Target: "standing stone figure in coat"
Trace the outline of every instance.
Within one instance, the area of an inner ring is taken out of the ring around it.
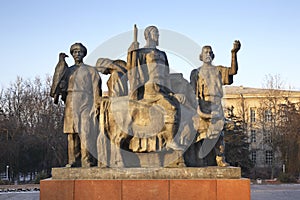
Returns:
[[[200,55],[200,59],[204,64],[191,72],[191,85],[194,89],[198,103],[198,107],[197,111],[200,117],[199,119],[197,128],[198,134],[197,142],[203,140],[201,151],[198,155],[203,158],[208,154],[211,149],[215,150],[216,157],[215,160],[218,166],[224,167],[230,165],[225,160],[224,151],[225,153],[225,146],[223,140],[224,116],[222,105],[223,90],[222,85],[229,85],[233,83],[233,75],[237,74],[238,69],[237,54],[241,45],[237,39],[233,44],[233,48],[231,51],[232,56],[231,67],[217,66],[213,65],[212,62],[214,58],[214,54],[211,46],[204,46]]]
[[[83,63],[83,59],[87,54],[87,50],[85,46],[80,43],[75,43],[70,48],[70,52],[74,59],[75,64],[69,68],[65,60],[66,54],[60,52],[59,61],[56,67],[51,90],[50,95],[57,99],[60,94],[65,103],[64,124],[64,133],[68,134],[68,163],[65,167],[90,167],[96,165],[97,152],[96,147],[96,141],[99,130],[98,117],[99,112],[98,107],[102,95],[101,88],[101,79],[97,69]],[[102,68],[103,74],[106,69]]]

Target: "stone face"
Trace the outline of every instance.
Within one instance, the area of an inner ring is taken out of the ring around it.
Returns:
[[[61,179],[67,180],[82,179],[145,179],[237,179],[241,178],[241,169],[237,167],[212,167],[194,168],[190,167],[178,168],[103,168],[94,167],[90,168],[52,168],[52,179],[58,180]]]

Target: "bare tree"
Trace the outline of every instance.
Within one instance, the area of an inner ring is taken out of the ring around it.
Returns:
[[[264,141],[263,139],[266,152],[266,164],[269,164],[271,168],[271,178],[274,178],[274,174],[277,166],[282,164],[286,164],[288,165],[288,169],[294,168],[292,171],[299,173],[299,162],[298,164],[294,162],[295,166],[286,163],[292,159],[295,160],[295,157],[298,157],[299,143],[299,127],[298,123],[294,123],[299,121],[299,106],[298,106],[290,101],[291,97],[290,92],[284,89],[284,83],[281,79],[280,75],[270,75],[270,74],[266,76],[264,86],[266,90],[266,97],[262,101],[259,109],[260,121],[260,125],[263,131]],[[293,154],[293,158],[289,157]],[[297,142],[291,141],[298,141],[298,145]]]
[[[50,174],[51,167],[65,165],[67,156],[66,153],[67,151],[66,138],[63,133],[63,104],[54,105],[52,99],[49,95],[52,78],[48,76],[44,82],[37,76],[33,81],[29,80],[25,81],[20,77],[6,89],[2,89],[0,95],[0,131],[1,135],[0,139],[0,160],[3,160],[3,165],[10,165],[16,176],[19,172],[26,173],[31,173],[41,171],[46,171]],[[0,164],[1,169],[4,169]]]
[[[281,141],[279,144],[279,148],[281,152],[283,164],[286,166],[286,172],[298,178],[300,171],[300,126],[299,122],[300,118],[300,103],[294,103],[287,99],[286,101],[287,103],[281,106],[281,122],[279,127],[280,133],[280,137]]]

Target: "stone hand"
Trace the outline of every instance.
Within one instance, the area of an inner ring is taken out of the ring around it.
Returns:
[[[241,44],[239,40],[235,40],[233,44],[233,49],[231,51],[232,53],[236,53],[240,50]]]

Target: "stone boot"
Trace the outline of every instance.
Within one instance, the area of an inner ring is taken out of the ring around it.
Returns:
[[[225,150],[225,145],[222,144],[215,147],[216,156],[216,160],[217,166],[222,167],[226,167],[230,165],[225,161],[225,154],[224,156]]]
[[[219,167],[226,167],[230,165],[225,161],[225,157],[223,156],[216,156],[216,162]]]

